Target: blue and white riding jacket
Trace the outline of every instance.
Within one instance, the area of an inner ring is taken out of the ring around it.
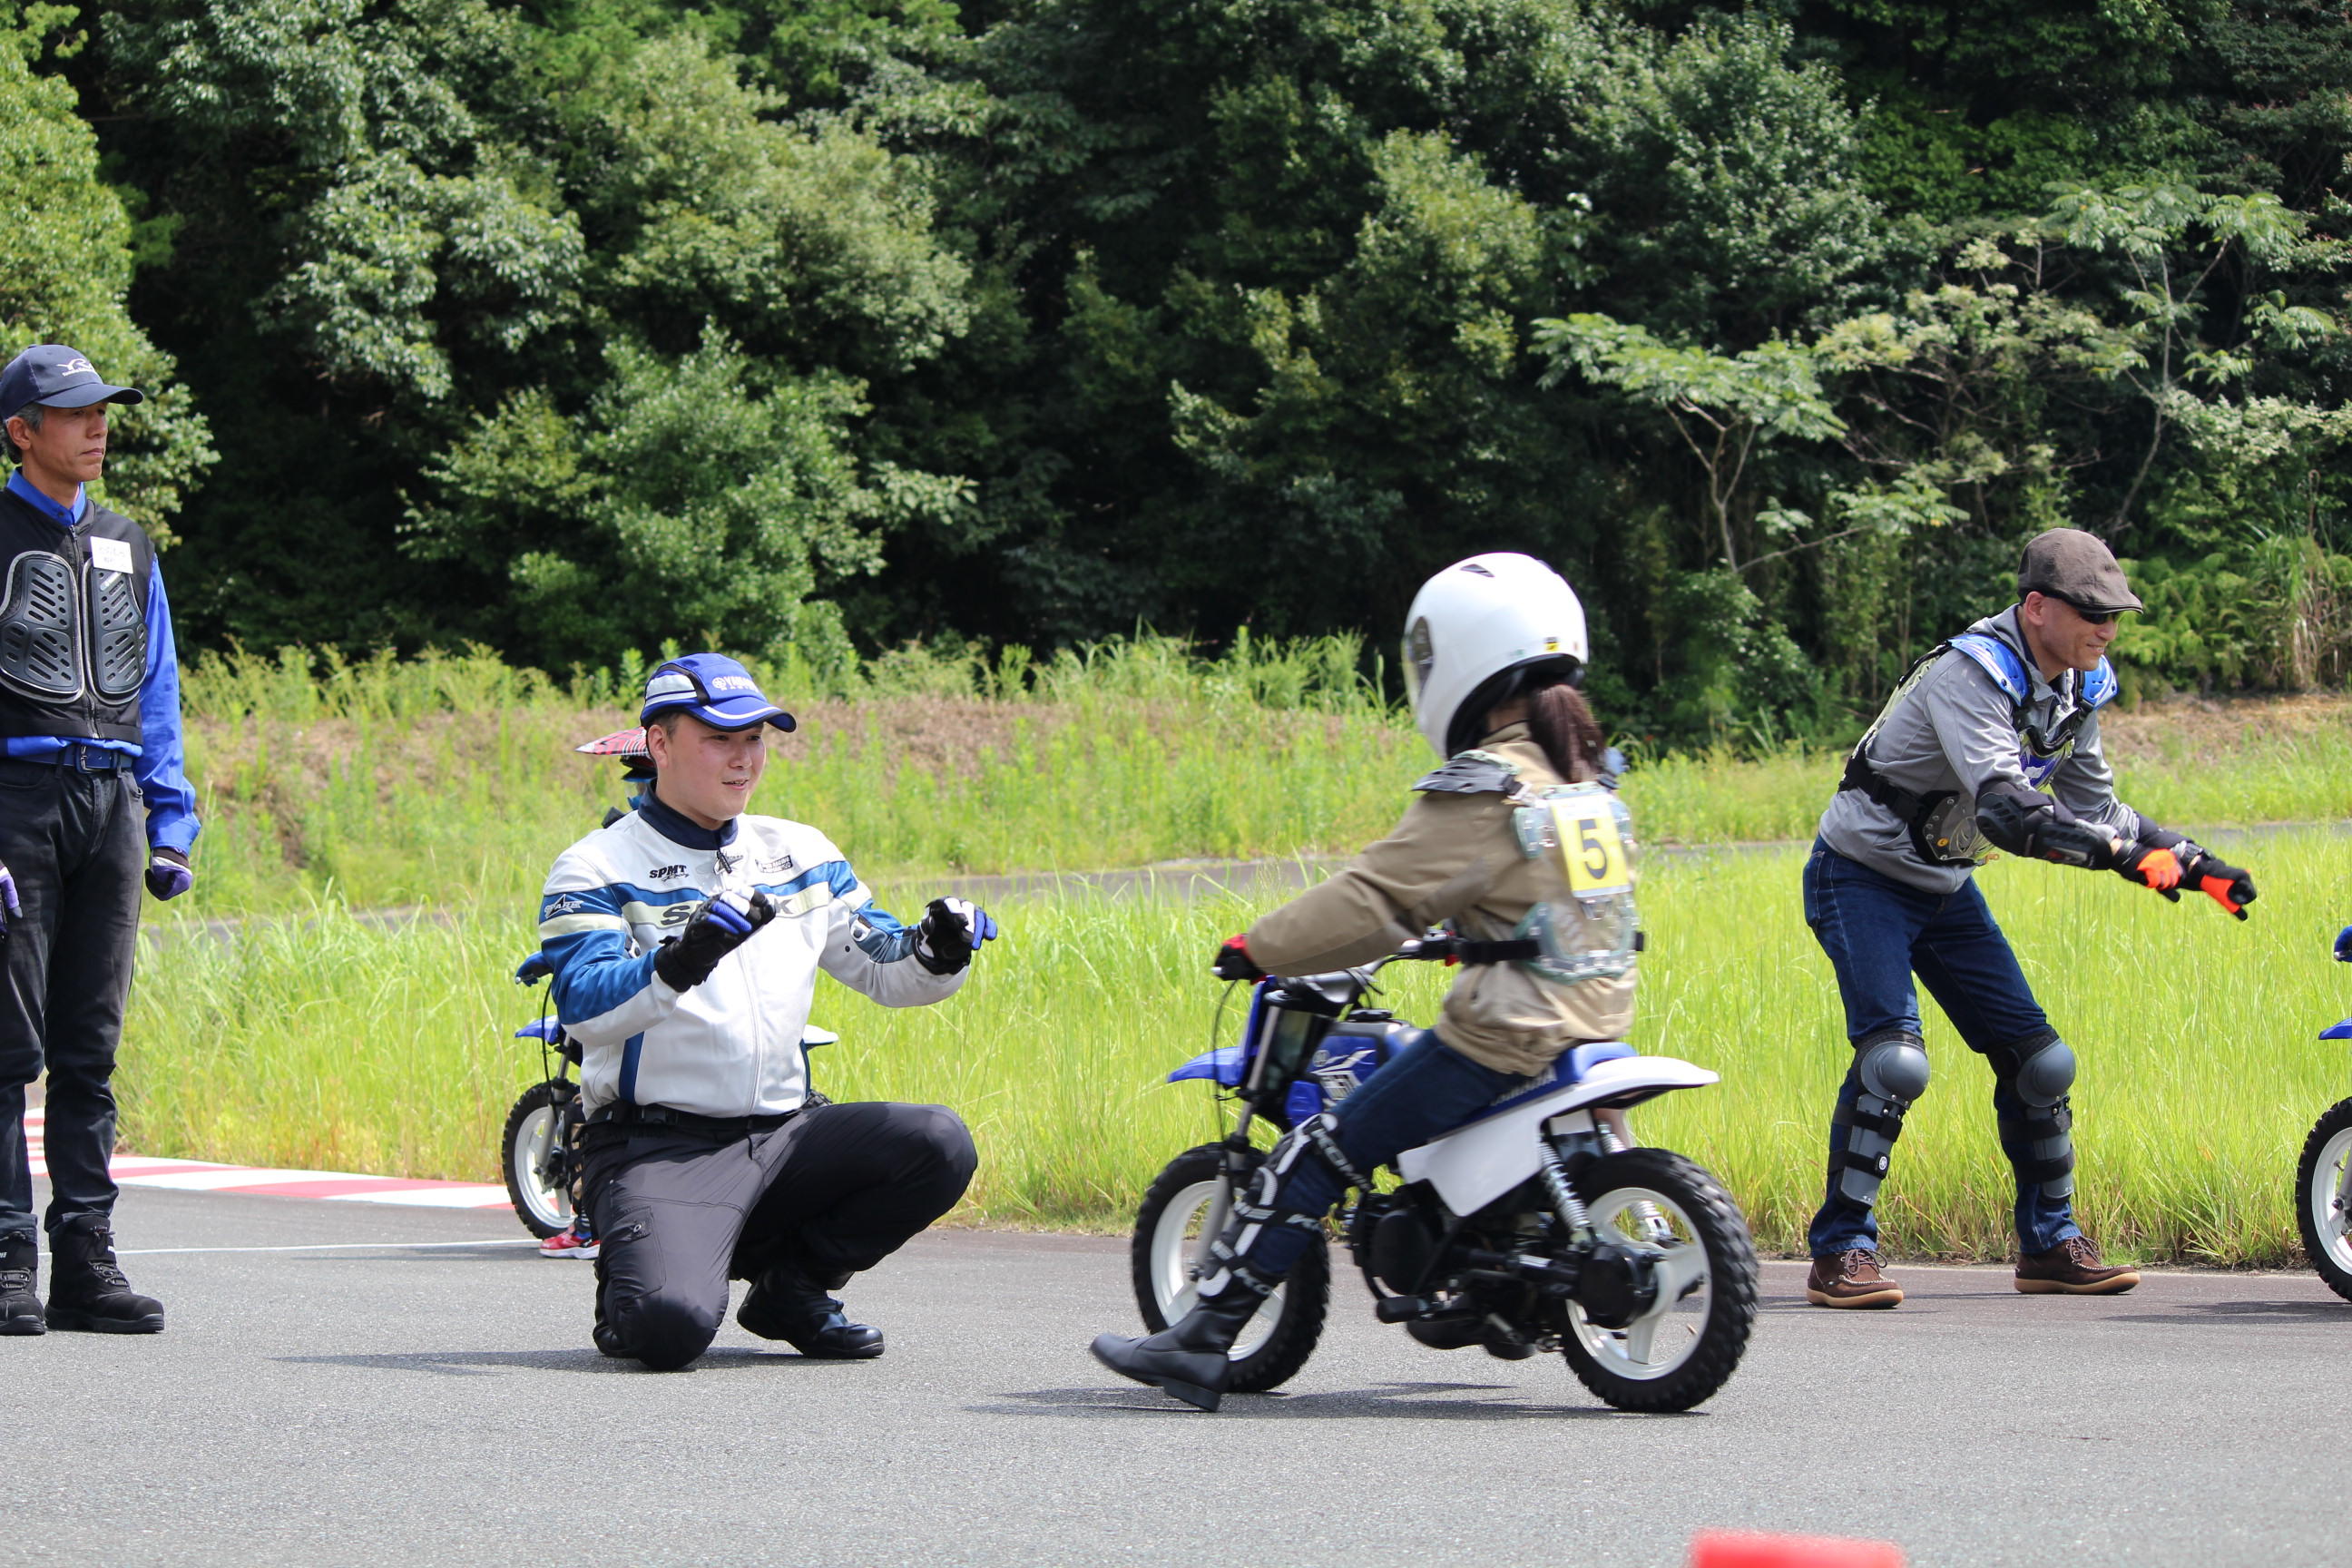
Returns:
[[[744,816],[714,831],[700,828],[649,795],[637,811],[577,842],[555,861],[541,898],[540,931],[559,1019],[583,1048],[583,1093],[589,1111],[622,1100],[725,1119],[796,1110],[809,1093],[803,1038],[819,968],[886,1006],[936,1003],[960,988],[965,973],[933,974],[915,956],[917,932],[875,905],[840,850],[814,827],[774,817]],[[710,898],[723,892],[746,896],[762,889],[777,906],[777,918],[721,960],[709,980],[680,994],[654,973],[653,954]]]

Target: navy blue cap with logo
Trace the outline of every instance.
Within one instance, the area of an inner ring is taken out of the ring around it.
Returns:
[[[109,384],[80,352],[66,345],[38,344],[22,351],[0,371],[0,417],[12,417],[34,403],[61,409],[74,409],[109,401],[134,405],[144,401],[144,394],[138,389]]]
[[[667,661],[653,672],[646,683],[639,723],[649,723],[661,713],[682,710],[719,730],[732,731],[747,729],[764,722],[789,732],[797,728],[793,716],[768,700],[754,679],[740,663],[723,655],[706,651]]]

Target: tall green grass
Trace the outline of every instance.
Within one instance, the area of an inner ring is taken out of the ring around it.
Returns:
[[[2075,1100],[2083,1223],[2117,1254],[2235,1264],[2284,1264],[2294,1250],[2288,1179],[2305,1130],[2352,1085],[2352,1066],[2315,1034],[2352,1008],[2352,973],[2326,960],[2326,941],[2347,915],[2345,837],[2310,833],[2269,836],[2244,847],[2264,892],[2243,925],[2200,899],[2174,907],[2119,880],[2004,860],[1981,875],[2047,1009],[2083,1062]],[[145,1152],[494,1180],[497,1131],[508,1100],[538,1073],[537,1050],[508,1037],[536,1005],[504,973],[532,940],[525,911],[381,930],[331,906],[250,924],[235,943],[187,937],[150,943],[135,994],[121,1078],[126,1139]],[[1170,1067],[1209,1044],[1222,991],[1202,968],[1216,939],[1247,922],[1257,907],[1236,897],[1193,901],[1080,893],[1006,905],[1004,940],[988,949],[962,994],[937,1007],[896,1012],[824,985],[815,1019],[845,1037],[815,1056],[818,1082],[836,1097],[938,1100],[961,1110],[979,1133],[983,1165],[961,1217],[977,1223],[1120,1228],[1149,1177],[1172,1152],[1214,1135],[1205,1089],[1160,1081]],[[1797,1252],[1822,1180],[1823,1131],[1847,1054],[1832,978],[1799,915],[1797,852],[1772,851],[1654,863],[1642,894],[1650,931],[1634,1041],[1721,1071],[1721,1087],[1674,1096],[1635,1114],[1637,1135],[1698,1157],[1727,1180],[1768,1249]],[[1930,1007],[1927,1028],[1936,1081],[1909,1119],[1882,1208],[1888,1247],[1912,1256],[2000,1257],[2009,1244],[2010,1182],[1994,1138],[1988,1072]],[[1431,1019],[1447,975],[1425,965],[1388,972],[1400,1014]],[[910,907],[929,889],[912,881],[879,890]]]
[[[1350,850],[1387,829],[1429,755],[1408,722],[1358,670],[1359,647],[1349,639],[1236,645],[1208,659],[1174,638],[1143,637],[1037,660],[1013,647],[992,659],[906,649],[851,671],[765,670],[771,689],[803,717],[798,733],[778,737],[754,809],[820,824],[868,874],[1097,869],[1182,858],[1255,858]],[[187,676],[191,766],[205,826],[192,909],[214,916],[293,910],[329,895],[361,907],[527,903],[554,856],[623,797],[614,764],[574,755],[573,744],[626,723],[643,663],[556,681],[480,653],[359,662],[290,648],[273,659],[239,653],[201,659]],[[2223,751],[2150,747],[2121,769],[2126,796],[2155,816],[2201,830],[2221,824],[2340,817],[2352,808],[2352,734],[2340,721],[2294,739],[2239,736]],[[1793,749],[1752,758],[1724,752],[1638,758],[1625,792],[1649,842],[1696,844],[1807,837],[1838,776],[1839,754]]]

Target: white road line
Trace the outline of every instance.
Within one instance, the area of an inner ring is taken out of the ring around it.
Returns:
[[[283,1253],[321,1250],[348,1251],[373,1250],[400,1250],[425,1248],[536,1247],[537,1241],[530,1238],[484,1240],[394,1242],[355,1242],[277,1246],[132,1248],[116,1248],[117,1257],[194,1254]]]

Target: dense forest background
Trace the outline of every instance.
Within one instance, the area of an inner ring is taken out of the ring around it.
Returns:
[[[2059,522],[2096,530],[2131,563],[2151,608],[2118,647],[2129,689],[2341,687],[2352,670],[2350,208],[2352,5],[2178,0],[1770,0],[1741,8],[1591,0],[128,0],[102,7],[0,0],[0,163],[9,194],[0,312],[10,342],[58,338],[163,395],[123,417],[109,495],[158,532],[184,642],[416,647],[473,640],[559,672],[680,637],[816,665],[903,643],[1059,646],[1151,626],[1210,640],[1356,630],[1385,646],[1423,574],[1468,551],[1514,547],[1549,557],[1585,592],[1607,710],[1658,741],[1754,743],[1851,730],[1913,652],[2005,598],[2021,540]]]

